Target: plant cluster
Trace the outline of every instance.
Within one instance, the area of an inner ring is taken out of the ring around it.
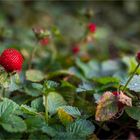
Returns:
[[[25,139],[29,140],[36,139],[45,140],[50,139],[59,140],[63,139],[64,140],[92,140],[100,138],[101,133],[108,132],[115,123],[115,129],[122,128],[116,132],[113,132],[113,137],[125,129],[127,131],[126,127],[131,130],[135,130],[137,136],[139,136],[140,122],[140,67],[139,69],[140,61],[140,52],[137,53],[136,57],[127,57],[117,60],[108,60],[101,62],[94,60],[85,50],[83,45],[92,43],[95,41],[96,23],[90,23],[85,26],[85,32],[84,36],[80,38],[79,42],[74,42],[70,50],[66,54],[61,53],[57,49],[56,44],[62,43],[64,39],[60,31],[57,27],[52,27],[51,30],[38,27],[33,28],[35,46],[28,57],[27,50],[18,50],[14,48],[10,48],[6,49],[1,53],[0,60],[1,69],[0,74],[0,85],[1,89],[0,104],[0,139]],[[124,123],[125,128],[120,127]],[[132,121],[133,125],[129,125]]]

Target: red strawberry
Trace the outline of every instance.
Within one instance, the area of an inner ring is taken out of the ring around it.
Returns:
[[[4,50],[0,57],[0,65],[2,65],[5,69],[7,72],[11,72],[16,71],[20,72],[22,70],[23,58],[20,52],[15,49],[11,48],[7,48],[9,49]]]
[[[80,49],[80,47],[76,45],[76,47],[75,45],[72,49],[73,54],[75,54],[75,55],[79,53]]]
[[[48,45],[49,41],[49,39],[48,38],[44,38],[39,41],[42,46],[44,46]]]
[[[89,31],[93,33],[96,31],[96,24],[92,23],[89,23],[88,26]]]
[[[114,96],[118,96],[120,93],[116,91],[112,92]]]

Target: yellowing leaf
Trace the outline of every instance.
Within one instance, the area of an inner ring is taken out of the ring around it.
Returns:
[[[95,118],[97,121],[106,121],[110,119],[117,114],[118,110],[118,108],[116,100],[116,96],[115,96],[110,92],[105,92],[101,97],[98,103],[96,111]]]
[[[71,122],[73,122],[73,120],[72,116],[71,116],[67,113],[61,108],[59,108],[58,111],[58,115],[61,122],[65,125]]]

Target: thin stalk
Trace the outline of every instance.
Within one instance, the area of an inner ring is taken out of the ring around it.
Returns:
[[[47,124],[49,121],[48,108],[47,99],[47,95],[43,96],[45,97],[45,117]]]
[[[132,79],[140,65],[140,63],[138,63],[138,64],[134,70],[131,76],[130,76],[123,89],[122,92],[124,92],[127,87],[129,83]]]
[[[36,45],[31,54],[31,55],[28,65],[28,69],[31,69],[31,64],[32,60],[34,57],[38,47]]]
[[[6,88],[2,87],[2,97],[5,97],[5,89]]]

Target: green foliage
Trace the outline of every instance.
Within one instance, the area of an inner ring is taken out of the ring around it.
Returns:
[[[22,53],[24,60],[22,71],[6,72],[4,68],[0,65],[0,140],[53,140],[85,140],[104,139],[129,139],[126,131],[134,133],[139,138],[140,120],[140,68],[138,68],[134,76],[123,92],[123,96],[119,96],[124,87],[129,77],[133,72],[138,63],[134,56],[139,48],[139,31],[140,27],[139,22],[140,9],[139,2],[135,0],[132,2],[123,0],[117,3],[117,8],[114,1],[108,3],[104,1],[99,2],[95,1],[79,1],[75,3],[74,1],[63,1],[54,3],[50,1],[30,1],[24,0],[16,2],[2,0],[0,4],[0,52],[7,48],[14,48],[18,50]],[[93,22],[96,23],[96,32],[91,32],[88,25]],[[76,47],[80,50],[75,53],[72,49]],[[115,95],[111,93],[119,91],[119,95]],[[24,14],[24,18],[21,18]],[[19,61],[15,59],[14,61]]]
[[[21,105],[21,107],[20,107],[23,112],[24,113],[32,115],[37,115],[37,113],[35,109],[30,107],[26,105]]]
[[[46,125],[42,127],[42,132],[45,133],[50,136],[53,137],[57,134],[57,131],[53,128],[47,125]]]
[[[0,104],[0,116],[1,118],[5,118],[14,113],[15,113],[15,111],[19,109],[19,108],[18,104],[17,104],[11,100],[6,98],[2,98]]]
[[[24,90],[26,93],[26,94],[31,96],[36,97],[42,94],[42,87],[44,87],[40,84],[36,83],[26,83],[28,84],[24,86]]]
[[[104,85],[111,83],[118,83],[119,82],[118,78],[114,77],[102,77],[94,79],[95,81],[101,84],[105,84]]]
[[[78,117],[82,115],[81,114],[78,108],[70,106],[63,106],[58,109],[63,109],[65,112],[74,117]]]
[[[127,65],[128,71],[130,73],[132,73],[137,65],[137,62],[135,58],[133,57],[124,57],[123,60],[126,65]],[[137,71],[137,73],[139,73],[140,75],[140,67]]]
[[[44,79],[44,75],[41,71],[37,70],[32,70],[34,69],[31,70],[27,70],[26,73],[26,79],[33,82],[38,82],[43,80]]]
[[[50,140],[50,138],[46,135],[42,133],[36,132],[35,133],[31,133],[29,136],[28,140]]]
[[[129,83],[127,87],[128,88],[133,91],[138,92],[140,92],[140,76],[138,75],[134,75],[134,76],[130,82]],[[123,81],[122,85],[125,85],[126,81],[127,80]]]
[[[41,130],[44,125],[45,125],[45,121],[42,117],[38,115],[37,117],[37,115],[35,116],[30,117],[25,120],[27,127],[27,131],[30,132],[35,132]]]
[[[2,101],[0,103],[0,117],[1,121],[0,123],[4,129],[8,131],[9,132],[22,132],[26,130],[26,125],[23,120],[24,119],[22,119],[16,115],[16,112],[19,108],[19,106],[14,102],[13,101],[6,98],[2,98]]]
[[[74,135],[79,135],[77,136],[83,137],[87,136],[93,133],[95,129],[94,125],[89,121],[80,119],[81,120],[76,120],[76,121],[68,125],[66,129],[67,131],[68,132]]]
[[[2,120],[1,124],[3,128],[9,132],[22,132],[26,130],[26,125],[24,121],[22,121],[24,120],[19,117],[15,115],[9,115],[11,116],[6,116],[6,118],[2,118]]]
[[[34,99],[31,103],[31,107],[33,108],[38,112],[43,112],[44,110],[43,102],[43,98],[41,97]]]
[[[138,107],[132,106],[134,107],[129,107],[125,109],[126,113],[132,118],[136,120],[140,120],[140,107]]]
[[[45,99],[44,97],[44,103],[45,107],[49,108],[48,109],[48,112],[52,115],[56,113],[58,108],[64,105],[66,105],[66,102],[63,97],[59,94],[55,92],[49,92],[49,93]]]
[[[56,82],[51,80],[48,80],[44,82],[43,89],[44,94],[46,94],[51,91],[55,91],[55,90],[59,85],[60,84]]]
[[[88,82],[82,82],[84,83],[80,84],[76,90],[78,92],[84,92],[93,91],[94,89],[94,85],[92,83]]]

